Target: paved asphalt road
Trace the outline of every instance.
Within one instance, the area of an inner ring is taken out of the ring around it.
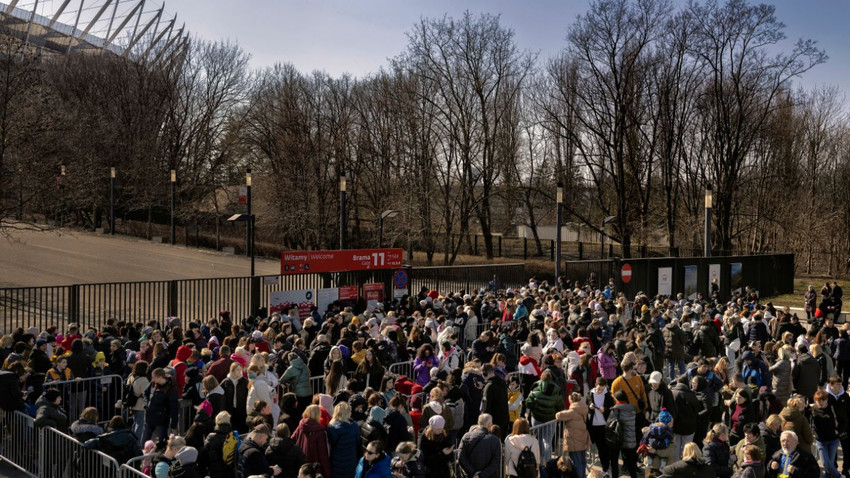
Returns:
[[[57,232],[16,232],[11,239],[0,238],[0,287],[58,285],[81,283],[136,281],[248,276],[250,272],[250,261],[244,256],[235,256],[214,251],[152,243],[141,239],[123,236],[114,236],[74,230],[62,229]],[[256,274],[274,274],[280,271],[279,260],[256,258]]]

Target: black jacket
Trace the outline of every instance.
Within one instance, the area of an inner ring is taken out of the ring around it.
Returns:
[[[474,428],[462,437],[459,447],[459,463],[467,476],[471,477],[476,474],[483,478],[492,478],[498,476],[501,459],[501,440],[496,436],[481,428]]]
[[[277,437],[269,440],[269,445],[265,452],[267,461],[270,466],[277,465],[282,469],[282,473],[277,478],[296,478],[300,467],[306,462],[306,457],[300,447],[289,437]],[[212,474],[209,476],[217,476]]]
[[[697,422],[699,414],[704,410],[703,404],[689,386],[683,383],[677,383],[672,390],[677,412],[673,424],[673,430],[674,434],[685,435],[689,435],[696,432],[697,427]]]
[[[233,429],[230,424],[225,423],[217,426],[205,439],[203,447],[203,453],[199,452],[199,465],[207,470],[211,477],[233,478],[235,475],[235,467],[226,465],[223,458],[223,446],[226,438],[233,433]]]
[[[139,444],[139,438],[131,431],[127,429],[118,429],[100,435],[85,442],[84,447],[98,450],[115,459],[119,464],[123,464],[131,459],[142,455],[142,450]]]
[[[146,408],[145,423],[153,427],[158,426],[164,426],[176,429],[178,424],[178,414],[179,410],[178,401],[178,393],[176,386],[172,385],[170,377],[166,377],[167,382],[163,386],[159,387],[152,383],[148,387],[144,393]]]
[[[239,448],[238,476],[247,477],[253,475],[270,475],[271,471],[265,455],[260,446],[250,439],[246,439]]]
[[[47,372],[53,365],[50,360],[46,353],[37,348],[32,351],[30,358],[31,367],[32,367],[34,373],[39,373],[46,374]]]
[[[647,393],[649,406],[646,412],[646,418],[653,424],[664,407],[673,417],[677,417],[677,409],[674,396],[672,392],[668,387],[666,383],[662,380],[657,390],[652,388],[651,386],[647,387]]]
[[[411,441],[412,437],[408,429],[407,421],[399,411],[394,409],[392,410],[385,416],[383,424],[387,432],[387,438],[385,448],[387,450],[394,450],[399,443],[406,441]]]
[[[790,463],[794,468],[793,472],[788,473],[788,478],[810,478],[820,476],[820,469],[817,461],[813,455],[798,447],[795,451],[791,459]],[[767,476],[771,478],[777,478],[779,474],[784,473],[781,466],[782,450],[775,453],[767,462]],[[775,461],[778,465],[777,470],[770,469]]]
[[[314,347],[311,352],[307,363],[310,374],[311,377],[324,375],[324,364],[330,353],[332,347],[326,342],[322,342]]]
[[[235,428],[240,434],[249,431],[245,422],[247,415],[246,405],[248,393],[248,380],[241,376],[235,385],[229,378],[225,378],[219,385],[224,391],[224,410],[231,414],[231,424],[235,424]]]
[[[714,468],[702,457],[698,457],[694,459],[686,461],[682,460],[666,466],[661,470],[664,477],[671,478],[716,478],[717,476]]]
[[[510,424],[510,419],[508,401],[508,389],[505,380],[496,375],[494,375],[488,379],[484,389],[484,395],[481,412],[491,414],[493,420],[493,424],[498,425],[504,433],[508,432]]]
[[[828,404],[827,407],[822,409],[814,405],[811,409],[811,422],[813,435],[819,442],[828,442],[839,438],[839,431],[847,427],[843,422],[845,418],[836,411],[834,406]]]
[[[90,357],[84,352],[73,352],[68,355],[67,366],[71,371],[74,378],[86,378],[90,376],[91,363],[92,361]]]
[[[23,395],[20,378],[16,373],[8,370],[0,371],[0,409],[11,412],[16,411],[24,412],[25,410]]]
[[[82,443],[84,443],[104,433],[103,428],[95,423],[83,418],[81,418],[71,424],[70,429],[72,436]]]
[[[34,425],[40,428],[45,427],[52,427],[63,433],[67,433],[69,427],[67,415],[64,411],[53,403],[48,401],[42,397],[36,404],[37,410]]]
[[[728,443],[715,439],[704,445],[703,450],[703,457],[714,469],[718,478],[731,478],[733,471],[729,465],[730,459],[730,448]]]

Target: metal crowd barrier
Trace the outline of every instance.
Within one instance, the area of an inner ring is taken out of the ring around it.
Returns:
[[[178,399],[178,435],[185,435],[192,423],[192,401],[190,400]]]
[[[97,407],[101,422],[108,422],[114,415],[122,413],[116,411],[115,404],[122,398],[123,390],[123,378],[119,375],[107,375],[100,377],[93,377],[62,381],[44,382],[44,390],[53,388],[59,390],[62,394],[62,402],[67,410],[70,421],[75,421],[86,407]]]
[[[0,458],[27,474],[34,477],[38,476],[38,448],[39,444],[38,433],[34,425],[34,418],[18,411],[3,413],[2,433],[2,442],[0,442]]]
[[[125,464],[126,465],[122,465],[118,471],[118,478],[136,478],[140,477],[145,478],[149,478],[149,476],[141,471],[129,466]]]
[[[139,456],[131,459],[127,461],[124,465],[131,468],[135,470],[141,470],[143,462],[147,459],[152,459],[158,455],[158,453],[151,453],[151,454]]]
[[[315,376],[309,378],[310,383],[313,394],[321,394],[325,393],[325,376]]]
[[[553,457],[558,457],[561,455],[562,447],[561,443],[563,439],[563,426],[564,422],[560,422],[555,420],[544,423],[535,425],[530,428],[530,434],[535,437],[538,441],[540,452],[541,460],[544,464]]]
[[[115,459],[99,451],[85,448],[82,443],[71,437],[52,428],[46,427],[40,430],[39,449],[50,452],[39,453],[39,471],[38,476],[52,478],[63,478],[67,476],[80,476],[88,478],[119,478],[119,465]]]
[[[398,376],[406,376],[412,380],[414,379],[413,372],[413,368],[414,360],[405,362],[401,362],[393,364],[388,367],[388,372]]]

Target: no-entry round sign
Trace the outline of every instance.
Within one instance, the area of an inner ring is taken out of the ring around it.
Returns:
[[[624,284],[625,283],[629,283],[632,277],[632,267],[627,263],[622,266],[621,271],[621,278]]]

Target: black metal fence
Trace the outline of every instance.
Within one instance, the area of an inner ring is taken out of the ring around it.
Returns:
[[[617,290],[622,291],[631,299],[639,290],[651,296],[658,293],[661,280],[660,274],[671,273],[668,279],[672,294],[680,293],[701,292],[707,297],[710,289],[710,273],[716,270],[721,297],[728,298],[735,289],[749,286],[758,290],[761,296],[770,296],[792,293],[794,289],[794,254],[776,254],[772,255],[674,258],[656,258],[616,259],[589,261],[566,261],[563,273],[567,279],[584,282],[593,277],[597,284],[606,284],[610,278],[614,279]],[[623,270],[627,263],[631,270],[628,283],[623,280]]]
[[[369,283],[383,283],[385,297],[392,297],[394,288],[393,279],[394,270],[376,270],[333,273],[156,281],[82,284],[55,286],[0,288],[0,331],[8,333],[17,327],[38,327],[41,331],[48,326],[77,321],[84,327],[103,325],[109,317],[134,322],[145,322],[173,316],[189,320],[204,320],[226,309],[237,319],[255,314],[260,307],[267,306],[272,291],[317,289]],[[483,266],[408,267],[408,292],[416,293],[423,287],[444,291],[475,290],[487,287],[495,274],[504,287],[516,286],[526,282],[524,264],[492,264]]]

